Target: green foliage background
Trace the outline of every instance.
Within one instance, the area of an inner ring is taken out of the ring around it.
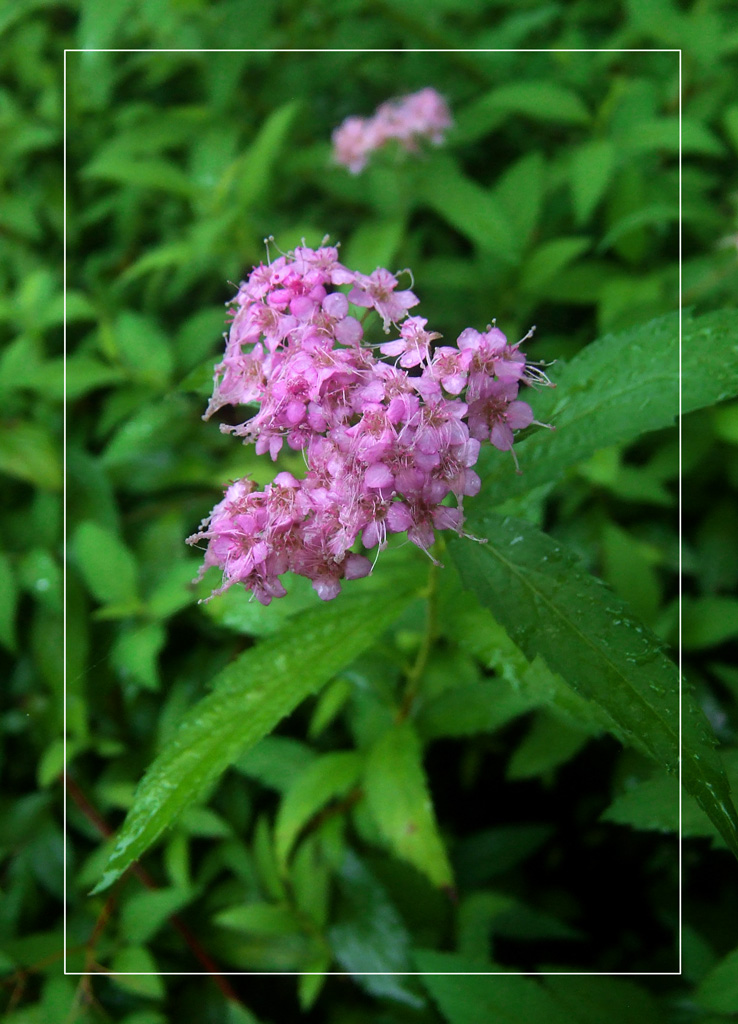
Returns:
[[[642,662],[663,669],[678,643],[678,457],[673,346],[679,290],[679,52],[682,56],[682,281],[685,317],[683,446],[683,651],[690,709],[684,737],[704,759],[690,769],[707,786],[710,730],[737,794],[738,509],[737,294],[738,15],[719,0],[536,4],[478,0],[267,2],[15,0],[0,11],[0,128],[4,154],[0,208],[2,560],[0,618],[3,670],[0,956],[8,1022],[82,1021],[443,1022],[530,1020],[717,1022],[738,1013],[735,858],[694,799],[684,796],[682,977],[678,970],[677,787],[655,721],[674,711],[673,694],[649,670],[604,676],[590,646],[600,640],[623,655],[636,630],[651,630]],[[215,580],[191,587],[200,559],[183,544],[232,479],[250,472],[261,485],[278,470],[200,420],[224,329],[224,305],[274,235],[281,250],[331,234],[350,267],[412,267],[422,315],[449,340],[492,319],[516,339],[537,323],[530,357],[552,360],[557,392],[532,396],[537,414],[556,423],[557,435],[534,431],[520,444],[521,478],[501,452],[485,456],[483,493],[469,505],[470,520],[490,544],[451,543],[436,573],[418,551],[398,547],[329,606],[294,580],[288,597],[264,609],[234,592],[200,606]],[[412,160],[388,153],[357,178],[330,163],[330,132],[344,117],[429,84],[446,95],[457,121],[445,147]],[[63,650],[62,584],[63,198],[66,184],[67,778],[62,766]],[[135,803],[141,826],[142,868],[90,896],[116,857],[114,839],[147,768],[159,757]],[[67,793],[67,968],[95,976],[62,975],[62,793]],[[553,607],[548,647],[517,585]],[[296,976],[187,977],[203,971],[296,972]],[[472,972],[554,972],[543,978],[455,976]],[[652,720],[633,725],[633,698],[646,696]],[[185,808],[175,820],[161,798],[164,789]],[[256,682],[263,690],[260,719],[250,711]],[[66,182],[62,177],[63,105],[66,109]]]

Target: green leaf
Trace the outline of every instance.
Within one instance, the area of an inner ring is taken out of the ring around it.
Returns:
[[[615,160],[615,148],[611,139],[596,139],[588,142],[574,150],[570,170],[570,180],[575,216],[578,225],[586,223],[604,194],[609,183]]]
[[[587,124],[590,120],[590,114],[580,98],[572,91],[550,80],[527,80],[496,88],[462,110],[458,117],[455,134],[458,138],[468,141],[482,137],[498,126],[510,115],[521,115],[539,120],[562,124]]]
[[[678,412],[678,315],[673,313],[615,335],[608,335],[592,343],[553,376],[558,388],[531,398],[536,418],[555,424],[555,433],[540,431],[516,445],[522,474],[515,477],[498,453],[483,450],[478,464],[487,500],[494,505],[560,477],[568,469],[601,448],[634,440],[643,433],[672,425]],[[684,314],[682,341],[682,404],[685,413],[738,394],[738,312],[726,310],[695,318]]]
[[[394,726],[384,733],[369,751],[364,776],[364,784],[368,805],[381,832],[388,841],[396,855],[412,864],[439,887],[451,887],[453,883],[452,871],[433,811],[422,761],[422,748],[412,724],[406,721]]]
[[[124,681],[133,681],[150,690],[159,690],[158,657],[166,641],[166,632],[161,624],[148,622],[121,631],[111,651],[111,663]]]
[[[219,912],[214,918],[215,923],[223,927],[243,932],[267,936],[287,935],[301,930],[298,920],[289,906],[280,904],[261,903],[235,906]]]
[[[722,844],[719,833],[694,798],[687,793],[682,793],[681,818],[679,811],[679,792],[678,781],[674,776],[659,772],[653,776],[637,783],[620,794],[601,815],[602,820],[646,831],[678,832],[684,837],[711,837]],[[738,792],[738,750],[729,750],[723,754],[722,759],[732,792]]]
[[[81,172],[83,177],[102,180],[123,186],[158,190],[189,198],[195,194],[196,188],[187,175],[175,165],[167,161],[149,157],[127,158],[117,155],[107,155],[103,154],[88,164]]]
[[[401,977],[411,969],[410,952],[410,936],[402,919],[383,887],[354,854],[348,850],[336,878],[339,894],[335,922],[329,930],[328,937],[337,960],[344,969],[356,975],[356,980],[373,995],[383,997],[418,1008],[423,1005],[423,999],[413,990],[411,978],[407,982]]]
[[[239,207],[242,210],[251,206],[265,190],[273,174],[274,166],[284,145],[289,130],[302,105],[298,99],[275,109],[266,120],[246,152],[228,169],[226,178],[235,181]]]
[[[293,783],[286,792],[280,805],[275,824],[275,850],[280,867],[284,870],[292,848],[301,830],[316,813],[330,801],[347,793],[357,783],[362,765],[361,755],[354,751],[327,753],[313,762],[302,774],[295,777]]]
[[[674,774],[679,762],[678,668],[662,653],[662,642],[634,620],[623,602],[578,566],[573,556],[526,522],[488,514],[470,519],[470,527],[489,542],[474,548],[468,541],[453,541],[449,547],[464,582],[491,611],[529,658],[539,655],[583,697],[601,706],[611,718],[627,741]],[[682,692],[682,768],[684,785],[696,798],[738,857],[738,817],[731,801],[728,784],[708,726],[688,689]]]
[[[685,650],[698,650],[717,645],[738,636],[738,598],[719,595],[696,598],[685,596],[682,605],[683,624],[682,629],[682,643]]]
[[[91,521],[80,524],[73,538],[73,551],[88,589],[98,601],[111,605],[134,604],[137,600],[137,567],[133,555],[114,532]]]
[[[123,375],[121,369],[107,364],[93,357],[78,353],[67,360],[66,369],[66,394],[67,400],[73,400],[102,387],[119,382]]]
[[[110,965],[109,974],[113,981],[120,987],[135,994],[151,998],[165,998],[165,988],[163,980],[159,975],[159,969],[151,953],[144,946],[129,946],[120,950],[114,957]]]
[[[369,220],[360,224],[352,234],[341,257],[344,264],[363,273],[370,274],[379,266],[386,267],[391,265],[402,241],[405,228],[405,219],[400,216],[391,219]]]
[[[497,875],[504,874],[514,868],[542,847],[551,839],[553,832],[551,826],[538,824],[519,824],[495,827],[475,833],[458,841],[454,849],[454,862],[460,883],[459,888],[469,890],[484,884]]]
[[[521,271],[521,289],[526,292],[537,293],[542,289],[563,269],[590,247],[590,240],[586,238],[563,237],[548,241],[535,250]]]
[[[531,728],[512,756],[507,766],[506,777],[511,780],[518,780],[546,774],[567,761],[580,751],[590,737],[588,733],[568,725],[552,716],[542,713],[535,718]]]
[[[173,914],[177,913],[193,899],[194,894],[190,889],[168,888],[136,893],[127,900],[123,906],[120,921],[121,934],[134,945],[145,945]]]
[[[5,553],[0,551],[0,643],[13,653],[16,649],[16,628],[15,621],[18,598],[18,588],[12,563]]]
[[[728,1014],[732,1015],[738,1011],[738,947],[724,957],[709,973],[699,986],[695,995],[695,999],[699,1005],[723,1014]]]
[[[264,786],[282,792],[287,790],[295,778],[307,770],[316,758],[316,753],[306,744],[290,737],[274,735],[270,735],[265,737],[239,757],[234,763],[236,770],[249,777],[257,779]]]
[[[479,962],[458,955],[427,950],[414,950],[414,956],[418,969],[424,974],[423,983],[449,1024],[479,1024],[485,1020],[498,1024],[518,1024],[522,1020],[528,1024],[571,1024],[570,1016],[538,981],[515,974],[501,974],[490,977],[480,973]],[[487,972],[499,972],[502,968],[489,964]]]
[[[622,1024],[626,1021],[630,1024],[662,1024],[663,1018],[659,1004],[648,990],[627,979],[599,974],[595,976],[551,974],[546,978],[546,987],[570,1015],[571,1024]]]
[[[453,161],[444,157],[437,157],[426,167],[419,186],[421,199],[441,217],[482,250],[494,252],[495,256],[507,262],[515,262],[519,244],[502,204],[493,193],[460,173]]]
[[[230,663],[215,680],[213,692],[201,700],[183,719],[171,741],[149,769],[139,787],[97,891],[107,888],[148,848],[184,807],[193,802],[238,756],[269,732],[282,718],[366,648],[394,621],[413,594],[411,590],[399,591],[379,602],[374,594],[351,597],[345,594],[339,601],[310,610],[294,620],[286,632],[255,646]]]
[[[528,243],[538,224],[544,195],[544,161],[540,152],[535,151],[527,154],[506,170],[494,186],[494,194],[499,200],[514,229],[517,243],[521,249]]]
[[[61,459],[56,440],[48,429],[39,423],[26,421],[13,421],[0,424],[0,473],[25,481],[43,489],[58,490],[62,484]]]
[[[684,154],[694,154],[723,157],[725,150],[719,139],[706,127],[698,121],[687,119],[680,120],[677,116],[672,118],[659,118],[634,125],[628,136],[626,145],[631,149],[641,152],[657,149],[676,154],[680,151]]]
[[[121,361],[129,370],[132,376],[138,380],[156,385],[165,385],[171,375],[173,364],[173,357],[169,340],[153,319],[130,311],[124,311],[116,320],[112,330],[112,338],[115,349]]]
[[[443,737],[458,737],[492,732],[535,707],[538,702],[526,693],[513,690],[505,681],[493,680],[453,687],[422,707],[415,721],[419,735],[426,742]]]

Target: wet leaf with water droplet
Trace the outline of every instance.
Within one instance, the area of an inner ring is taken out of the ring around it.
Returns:
[[[139,785],[135,798],[95,893],[107,888],[148,848],[183,809],[194,801],[222,772],[307,697],[361,653],[390,626],[415,593],[414,578],[410,573],[404,586],[379,600],[375,590],[355,596],[343,595],[338,600],[309,610],[294,618],[285,631],[254,646],[228,665],[214,681],[213,688],[183,719],[167,747],[160,754]]]
[[[679,764],[679,700],[678,669],[663,652],[663,643],[633,618],[629,608],[579,565],[574,555],[566,552],[532,525],[487,513],[471,517],[468,524],[475,535],[488,538],[486,544],[477,546],[460,539],[448,545],[465,585],[485,604],[528,658],[539,656],[578,693],[604,710],[616,727],[615,734],[672,772]],[[732,850],[738,857],[738,817],[731,801],[729,787],[709,724],[686,686],[681,693],[682,719],[682,783],[701,805]],[[526,541],[511,548],[510,539],[521,534]]]
[[[477,468],[483,479],[482,492],[494,507],[537,486],[560,479],[565,471],[605,447],[632,441],[647,432],[673,425],[679,412],[679,317],[673,313],[593,342],[552,375],[557,389],[533,395],[531,402],[538,420],[554,424],[556,432],[540,431],[516,444],[522,475],[513,477],[507,464],[490,449],[482,450]],[[738,351],[734,343],[738,330],[738,312],[725,309],[695,318],[685,311],[682,326],[682,407],[685,414],[738,394]]]

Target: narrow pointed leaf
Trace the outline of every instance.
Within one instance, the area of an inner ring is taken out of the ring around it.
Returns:
[[[281,868],[285,868],[292,848],[301,830],[314,814],[335,798],[344,795],[356,784],[361,768],[361,757],[356,751],[339,751],[326,754],[309,765],[303,773],[296,777],[282,800],[275,825],[275,846],[277,858]]]
[[[456,540],[449,546],[463,581],[492,612],[529,659],[539,655],[583,697],[601,706],[617,725],[620,736],[671,772],[677,772],[679,760],[679,693],[677,668],[663,652],[662,642],[631,616],[627,606],[601,582],[579,567],[574,556],[526,522],[487,513],[470,523],[475,534],[488,538],[484,546]],[[686,688],[682,694],[682,755],[683,783],[707,813],[733,852],[738,856],[738,817],[731,801],[728,783],[708,723]]]
[[[529,396],[537,419],[555,425],[555,432],[540,431],[516,445],[522,475],[515,477],[509,471],[509,465],[492,450],[483,450],[478,466],[487,499],[493,506],[545,483],[558,481],[565,471],[604,447],[633,441],[643,433],[673,425],[679,410],[679,321],[676,312],[614,335],[608,335],[590,344],[558,372],[555,366],[550,372],[558,388]],[[738,313],[729,309],[695,318],[685,312],[682,327],[682,402],[684,414],[738,394]],[[527,351],[535,359],[535,344]]]
[[[439,887],[450,887],[453,883],[452,872],[444,844],[438,829],[422,763],[422,749],[414,728],[408,721],[395,725],[383,734],[371,749],[367,760],[364,782],[368,805],[377,824],[397,856],[411,863]]]
[[[302,701],[370,645],[391,624],[413,595],[409,587],[379,601],[375,593],[343,597],[331,604],[312,609],[293,619],[288,630],[251,648],[226,667],[215,680],[214,689],[185,716],[168,746],[164,749],[143,778],[96,892],[107,888],[151,845],[172,820],[249,747],[263,737]]]

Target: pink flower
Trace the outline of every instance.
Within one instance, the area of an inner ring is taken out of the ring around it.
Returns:
[[[399,340],[385,343],[380,346],[380,350],[383,354],[391,356],[400,356],[399,365],[408,369],[428,361],[430,342],[442,336],[436,332],[429,332],[424,330],[428,320],[420,317],[410,317],[404,321],[401,327]]]
[[[264,604],[286,593],[280,577],[289,571],[309,578],[321,599],[333,599],[344,581],[369,574],[371,562],[354,549],[360,540],[366,549],[386,546],[388,535],[406,532],[409,540],[430,554],[436,529],[463,533],[463,498],[477,494],[481,483],[474,468],[484,439],[503,451],[512,448],[515,431],[534,423],[531,408],[516,397],[521,384],[549,384],[544,372],[526,365],[524,355],[494,326],[481,333],[469,327],[459,335],[458,346],[431,347],[440,334],[428,330],[426,318],[406,315],[419,301],[412,291],[397,291],[397,277],[382,267],[366,276],[345,268],[325,242],[318,251],[304,245],[255,270],[237,293],[224,361],[217,366],[207,417],[225,404],[257,406],[255,414],[238,426],[220,426],[275,460],[285,445],[303,453],[307,469],[303,480],[283,471],[261,492],[248,479],[234,482],[188,543],[206,542],[202,571],[218,566],[224,579],[216,594],[239,582]],[[363,328],[348,312],[350,302],[377,312],[385,325],[398,324],[400,338],[375,346],[363,344]],[[376,347],[400,366],[381,361],[373,352]],[[334,289],[349,284],[349,295]]]
[[[398,292],[394,291],[398,283],[396,277],[384,268],[377,268],[370,276],[357,274],[356,283],[349,294],[348,298],[350,302],[361,307],[374,308],[382,317],[384,330],[388,333],[390,324],[402,320],[408,309],[418,304],[418,299],[412,291],[407,290]]]
[[[447,103],[435,89],[429,87],[415,93],[387,101],[380,105],[371,118],[349,117],[333,132],[333,157],[336,162],[347,167],[354,175],[363,170],[371,153],[383,147],[391,140],[396,140],[407,152],[417,152],[420,141],[429,141],[436,146],[443,142],[445,132],[453,123]]]

